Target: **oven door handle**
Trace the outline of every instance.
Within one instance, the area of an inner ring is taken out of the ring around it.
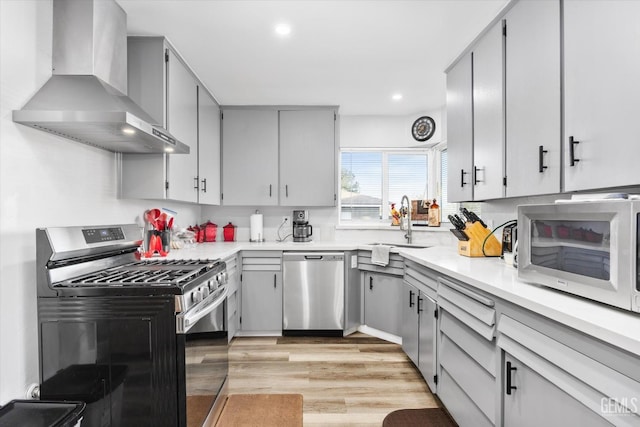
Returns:
[[[201,319],[209,314],[223,303],[227,296],[227,288],[226,285],[222,294],[213,293],[206,298],[194,307],[186,312],[178,314],[176,317],[176,334],[185,334]]]

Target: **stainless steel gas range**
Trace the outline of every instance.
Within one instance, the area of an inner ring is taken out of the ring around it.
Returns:
[[[218,260],[172,260],[160,259],[140,260],[141,230],[137,225],[113,225],[107,226],[44,228],[36,230],[37,266],[37,281],[41,399],[54,400],[78,400],[87,403],[82,426],[173,426],[201,425],[211,408],[214,414],[224,399],[228,369],[228,340],[224,314],[227,294],[225,263]]]

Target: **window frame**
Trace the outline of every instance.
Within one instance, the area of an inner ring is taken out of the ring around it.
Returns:
[[[440,169],[440,153],[433,148],[390,148],[362,147],[352,148],[346,147],[339,150],[338,184],[339,194],[341,194],[342,184],[341,180],[342,168],[342,154],[362,152],[369,153],[382,153],[382,159],[381,169],[382,177],[382,188],[381,197],[384,203],[389,201],[389,178],[388,157],[391,155],[404,155],[411,154],[427,156],[427,198],[432,199],[434,198],[439,199],[440,193],[439,181]],[[338,197],[338,224],[341,226],[373,226],[390,225],[389,219],[382,213],[383,218],[376,220],[359,221],[357,220],[343,220],[342,215],[342,196]]]

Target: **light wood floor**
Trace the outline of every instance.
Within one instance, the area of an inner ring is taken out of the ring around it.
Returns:
[[[299,393],[303,395],[304,407],[304,426],[381,426],[384,416],[397,409],[434,407],[438,405],[419,372],[403,352],[401,346],[360,333],[345,338],[241,337],[234,338],[229,349],[229,393]]]

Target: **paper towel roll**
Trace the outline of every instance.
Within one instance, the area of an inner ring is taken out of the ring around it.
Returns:
[[[255,242],[259,242],[264,241],[263,228],[263,215],[256,211],[256,213],[251,215],[250,220],[250,241]]]

